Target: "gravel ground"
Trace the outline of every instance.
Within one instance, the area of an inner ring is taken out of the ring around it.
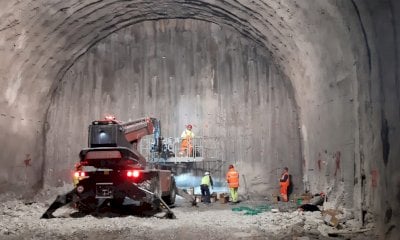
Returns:
[[[328,232],[338,230],[325,225],[319,212],[298,212],[294,204],[280,203],[279,205],[265,202],[245,202],[235,205],[223,204],[216,202],[208,206],[201,204],[197,207],[193,207],[178,196],[176,205],[173,209],[177,219],[161,219],[159,214],[148,217],[143,217],[131,215],[126,216],[104,215],[95,217],[90,215],[76,217],[76,210],[68,206],[58,209],[54,215],[58,218],[50,219],[39,219],[60,190],[55,189],[42,192],[30,201],[23,200],[19,197],[9,194],[0,194],[0,239],[84,239],[208,239],[296,239],[300,240],[315,239],[377,239],[370,233],[364,234],[341,236],[333,238],[326,237]],[[254,215],[245,215],[244,211],[233,211],[232,208],[245,207],[254,207],[259,205],[268,206],[282,210],[278,212],[265,211]],[[344,230],[357,228],[356,223],[349,221]]]

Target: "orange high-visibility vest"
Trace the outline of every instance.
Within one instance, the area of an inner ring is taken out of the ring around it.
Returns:
[[[234,168],[230,168],[226,175],[226,179],[230,188],[235,188],[239,187],[239,174]]]

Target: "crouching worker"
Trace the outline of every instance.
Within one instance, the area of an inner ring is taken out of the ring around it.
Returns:
[[[201,187],[201,192],[203,199],[204,203],[207,204],[211,203],[210,198],[210,187],[213,188],[213,181],[211,175],[210,177],[210,172],[205,172],[204,176],[202,177],[201,182],[200,189]]]

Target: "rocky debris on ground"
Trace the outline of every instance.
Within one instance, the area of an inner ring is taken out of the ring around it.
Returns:
[[[95,217],[90,215],[73,217],[76,210],[68,206],[59,209],[53,214],[58,218],[52,219],[39,219],[48,206],[55,198],[52,194],[61,194],[63,189],[52,189],[42,192],[29,203],[25,200],[16,198],[10,195],[0,195],[3,200],[0,204],[0,239],[106,239],[124,239],[129,238],[152,239],[159,239],[161,235],[163,239],[283,239],[290,236],[294,239],[329,239],[329,233],[339,230],[325,224],[321,212],[306,212],[298,211],[294,203],[244,202],[234,205],[222,204],[218,202],[208,205],[201,204],[197,207],[186,204],[182,198],[177,198],[177,203],[173,210],[177,218],[173,220],[156,218],[156,216],[150,217],[128,216],[109,216]],[[360,225],[353,219],[348,219],[341,224],[341,231],[360,229]],[[268,206],[255,214],[246,215],[246,211],[233,211],[232,209],[240,206],[255,209],[259,205]],[[362,232],[360,236],[369,236]],[[277,212],[272,212],[271,209],[277,209]]]

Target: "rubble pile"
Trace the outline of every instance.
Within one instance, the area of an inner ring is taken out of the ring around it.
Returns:
[[[73,217],[73,213],[77,211],[70,207],[63,207],[55,212],[56,219],[40,219],[41,215],[46,208],[49,201],[41,202],[28,202],[14,198],[7,200],[3,197],[4,201],[0,203],[0,239],[38,239],[49,238],[76,239],[93,238],[103,239],[108,236],[114,239],[136,238],[158,239],[161,234],[164,239],[225,239],[229,237],[233,239],[283,239],[288,236],[292,236],[298,239],[329,239],[333,236],[342,239],[352,233],[352,239],[371,239],[375,239],[370,230],[366,229],[362,230],[357,222],[352,218],[351,214],[344,212],[326,212],[325,216],[322,212],[311,212],[299,211],[294,203],[280,203],[276,204],[270,203],[255,214],[246,214],[246,211],[234,211],[233,208],[254,209],[261,203],[244,202],[234,206],[217,202],[208,206],[201,204],[196,208],[179,202],[184,200],[178,199],[177,205],[173,210],[178,219],[171,220],[154,217],[123,216],[115,217],[109,216],[95,217],[90,215],[77,217]],[[330,225],[326,218],[326,214],[333,214],[339,223],[336,227]]]

